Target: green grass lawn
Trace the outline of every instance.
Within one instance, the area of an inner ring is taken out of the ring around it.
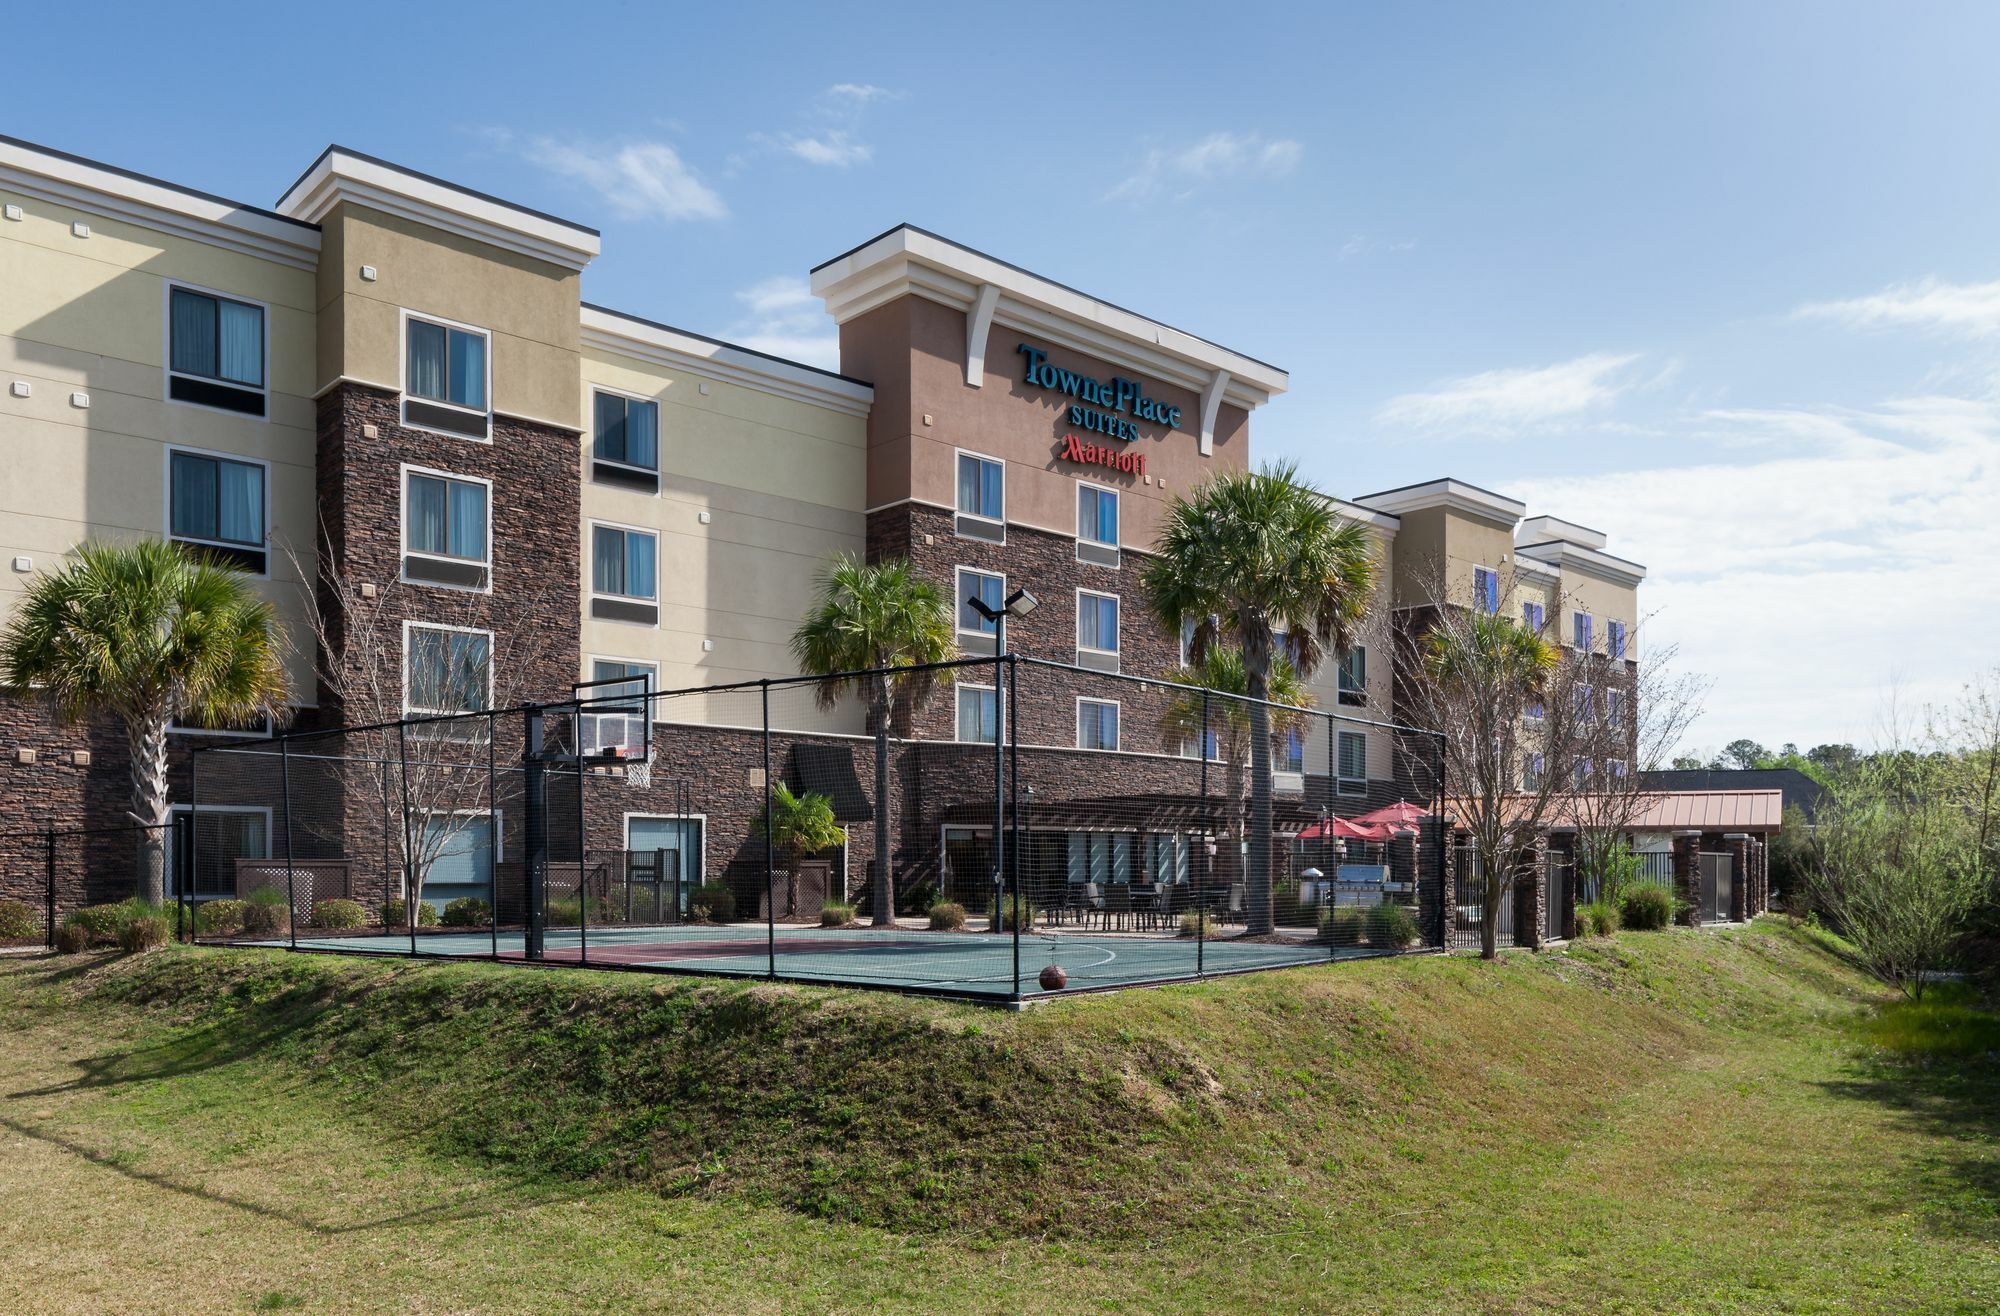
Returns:
[[[1020,1015],[870,994],[474,965],[375,963],[260,952],[170,950],[146,956],[0,961],[0,1311],[1170,1311],[2000,1311],[2000,1022],[1970,992],[1894,1007],[1817,939],[1770,918],[1746,930],[1641,934],[1492,963],[1433,957],[1345,964],[1058,1003]]]

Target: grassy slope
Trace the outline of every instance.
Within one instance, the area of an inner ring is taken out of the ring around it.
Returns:
[[[400,1308],[424,1290],[438,1309],[1201,1309],[1966,1310],[2000,1307],[1993,1056],[1979,1049],[1992,1016],[1871,1024],[1874,1042],[1925,1047],[1921,1070],[1862,1047],[1869,987],[1802,936],[1769,921],[1745,932],[1630,936],[1556,956],[1375,962],[1073,1001],[1019,1016],[881,996],[498,969],[178,951],[79,969],[47,960],[1,968],[0,1245],[25,1266],[0,1274],[0,1306],[93,1309],[125,1290],[98,1260],[128,1242],[162,1243],[160,1310],[240,1306],[263,1294],[309,1296],[312,1309]],[[9,1294],[29,1274],[56,1283]]]

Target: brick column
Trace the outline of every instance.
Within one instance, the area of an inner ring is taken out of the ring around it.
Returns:
[[[1768,864],[1770,838],[1766,836],[1757,839],[1755,851],[1755,865],[1757,880],[1755,889],[1756,899],[1755,914],[1767,913],[1770,907]]]
[[[1550,837],[1550,848],[1567,877],[1559,893],[1555,893],[1560,901],[1559,924],[1561,935],[1565,940],[1576,937],[1576,897],[1578,885],[1577,866],[1578,839],[1576,833],[1570,832]]]
[[[1675,896],[1684,905],[1677,920],[1685,926],[1700,926],[1701,910],[1698,854],[1700,841],[1700,832],[1679,832],[1672,837],[1673,872]]]
[[[1442,947],[1449,947],[1456,930],[1457,895],[1461,878],[1455,836],[1449,828],[1440,826],[1433,832],[1427,833],[1426,839],[1442,849],[1441,863],[1436,851],[1427,848],[1421,852],[1421,865],[1427,868],[1436,863],[1443,875],[1441,889],[1438,895],[1441,905]]]
[[[1754,878],[1750,853],[1751,841],[1747,834],[1735,833],[1724,836],[1725,849],[1731,857],[1732,875],[1729,915],[1730,921],[1743,922],[1747,920],[1752,904],[1751,888]]]
[[[1539,949],[1544,945],[1547,896],[1546,867],[1549,842],[1548,834],[1542,832],[1518,862],[1514,880],[1515,916],[1515,944]]]

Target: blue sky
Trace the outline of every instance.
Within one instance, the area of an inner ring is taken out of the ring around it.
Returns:
[[[42,9],[18,35],[1,131],[265,205],[331,140],[601,227],[606,252],[584,276],[589,300],[828,363],[832,326],[802,289],[808,267],[899,221],[911,221],[1291,370],[1294,389],[1257,416],[1256,445],[1344,495],[1452,473],[1610,532],[1612,550],[1648,563],[1646,638],[1717,681],[1693,742],[1874,739],[1892,691],[1903,710],[1950,698],[2000,641],[2000,77],[2000,7],[1984,5],[1701,4],[942,6],[488,5],[471,21],[438,7],[356,4],[287,13],[275,6]]]

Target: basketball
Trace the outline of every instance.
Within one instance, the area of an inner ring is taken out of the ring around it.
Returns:
[[[1059,965],[1049,964],[1040,971],[1039,980],[1040,986],[1046,991],[1059,991],[1067,985],[1067,972]]]

